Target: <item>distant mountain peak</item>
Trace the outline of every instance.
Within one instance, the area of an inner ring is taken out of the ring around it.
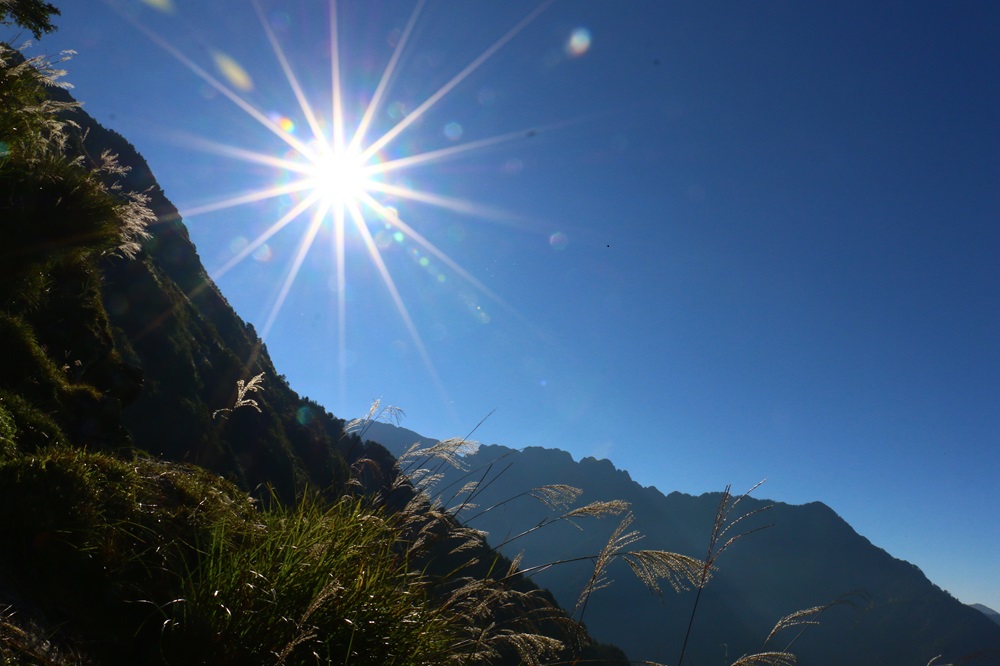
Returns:
[[[927,663],[939,654],[946,663],[983,650],[1000,652],[1000,628],[986,617],[981,605],[969,608],[930,582],[915,565],[895,558],[856,532],[833,508],[821,502],[793,505],[748,497],[739,506],[747,511],[771,505],[771,509],[740,525],[741,529],[772,526],[741,540],[717,560],[718,569],[701,600],[692,640],[697,643],[691,663],[717,663],[725,649],[729,655],[757,652],[775,621],[789,613],[847,598],[851,601],[832,608],[794,644],[800,662],[824,666],[847,663],[859,666]],[[721,496],[718,492],[696,496],[642,486],[608,460],[587,456],[576,462],[568,451],[532,445],[519,450],[493,443],[464,459],[467,464],[484,470],[502,456],[505,471],[475,496],[480,507],[501,506],[469,524],[501,539],[526,531],[552,515],[527,499],[531,489],[548,484],[565,484],[582,489],[581,503],[617,499],[628,501],[636,521],[631,525],[645,534],[641,547],[703,558],[712,521]],[[588,601],[586,623],[594,637],[620,645],[633,660],[674,661],[692,606],[692,596],[651,596],[624,566],[608,570],[613,584],[599,591]],[[579,524],[580,530],[562,523],[538,530],[510,544],[511,555],[523,550],[526,567],[587,555],[604,544],[617,524],[616,519]],[[552,567],[533,577],[566,607],[572,607],[593,566],[586,562],[577,567]],[[397,454],[422,437],[416,433],[381,423],[372,425],[366,436]],[[446,471],[443,485],[456,481]]]
[[[997,611],[989,607],[979,603],[973,603],[968,605],[982,613],[998,624],[1000,624],[1000,612]]]

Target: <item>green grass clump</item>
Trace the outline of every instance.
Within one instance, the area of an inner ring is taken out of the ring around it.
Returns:
[[[83,444],[89,443],[100,444],[111,440],[111,434],[119,432],[119,405],[109,396],[99,390],[92,384],[74,376],[75,364],[59,367],[37,337],[35,329],[22,318],[0,311],[0,345],[5,351],[4,363],[0,370],[0,399],[16,425],[18,450],[25,453],[69,440]]]
[[[255,511],[249,498],[230,484],[197,468],[142,459],[130,460],[68,448],[57,448],[31,456],[19,456],[0,462],[0,569],[18,572],[3,591],[15,599],[31,599],[31,604],[17,609],[41,618],[67,635],[84,636],[106,663],[136,663],[144,649],[141,644],[159,633],[151,622],[162,619],[155,609],[175,597],[180,574],[196,554],[190,546],[220,524],[243,524]]]
[[[14,417],[6,407],[3,400],[0,398],[0,460],[15,456],[17,449],[16,443],[17,427]]]
[[[272,664],[323,663],[426,665],[455,661],[456,616],[430,599],[420,578],[409,570],[398,545],[399,529],[361,499],[345,498],[330,504],[307,498],[290,507],[276,502],[264,511],[238,488],[198,468],[144,459],[127,460],[68,447],[0,461],[0,563],[19,574],[12,597],[33,600],[16,610],[28,618],[41,618],[55,641],[83,647],[100,664]],[[18,648],[20,633],[9,623],[0,663],[36,663]]]
[[[344,498],[330,506],[307,498],[293,507],[279,506],[257,515],[257,522],[248,529],[233,531],[220,524],[199,547],[199,563],[184,580],[180,598],[168,607],[164,651],[170,664],[200,663],[227,664],[264,663],[439,664],[449,660],[453,633],[447,615],[430,604],[419,578],[409,572],[405,562],[393,549],[398,534],[388,521],[358,499]]]
[[[35,623],[22,621],[9,607],[0,606],[0,666],[90,666],[94,664],[76,650],[53,643],[47,633]]]

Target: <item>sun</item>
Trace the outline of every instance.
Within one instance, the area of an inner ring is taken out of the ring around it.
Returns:
[[[323,229],[328,228],[334,249],[332,283],[336,283],[338,332],[339,387],[342,399],[346,393],[346,241],[348,230],[359,239],[388,292],[428,372],[443,397],[448,398],[434,365],[383,257],[371,228],[390,229],[392,238],[403,239],[427,261],[428,256],[486,296],[513,313],[517,311],[402,218],[395,206],[384,205],[380,199],[408,201],[486,218],[515,219],[505,212],[393,181],[393,177],[420,165],[454,158],[473,151],[536,134],[539,128],[522,129],[421,153],[382,160],[383,150],[422,118],[430,110],[532,22],[555,0],[545,0],[389,129],[377,137],[368,137],[374,119],[381,108],[401,57],[425,3],[418,2],[401,33],[377,86],[367,94],[368,104],[354,126],[348,127],[343,107],[344,87],[341,77],[336,0],[330,0],[329,13],[332,98],[319,105],[306,94],[258,1],[253,3],[261,28],[287,81],[306,126],[300,133],[289,118],[263,112],[241,94],[250,75],[235,61],[218,68],[219,79],[160,36],[135,21],[130,21],[154,42],[286,145],[285,154],[266,154],[201,138],[194,140],[196,146],[225,156],[273,168],[277,184],[180,212],[186,217],[280,197],[292,197],[293,203],[284,214],[211,275],[216,280],[265,245],[269,239],[296,220],[306,221],[296,250],[260,334],[266,339],[313,245]]]
[[[360,150],[350,147],[334,147],[330,146],[309,162],[305,179],[306,191],[316,198],[320,205],[333,211],[346,207],[356,206],[364,200],[366,195],[375,190],[377,183],[375,176],[376,165],[369,164]]]

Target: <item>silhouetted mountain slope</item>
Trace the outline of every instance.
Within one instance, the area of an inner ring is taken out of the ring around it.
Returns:
[[[995,622],[1000,624],[1000,613],[982,604],[974,603],[969,606],[977,610]]]
[[[343,423],[314,403],[295,394],[275,369],[254,330],[237,316],[206,273],[175,207],[165,196],[143,158],[125,138],[99,124],[78,107],[62,115],[80,128],[71,139],[71,151],[85,155],[88,163],[97,163],[104,152],[111,152],[128,172],[118,177],[123,189],[146,193],[156,221],[148,227],[151,234],[135,259],[107,255],[95,266],[100,272],[100,293],[112,337],[103,344],[126,362],[115,379],[125,386],[131,404],[122,417],[127,428],[146,451],[166,458],[194,462],[220,473],[250,489],[266,482],[286,499],[305,486],[322,489],[339,487],[348,478],[343,453],[362,454],[365,447],[343,434]],[[241,410],[221,419],[211,414],[234,403],[237,380],[249,378],[263,372],[265,391],[257,397],[267,410]],[[70,103],[74,100],[65,90],[54,88],[48,92],[57,101]]]
[[[713,664],[759,650],[774,623],[785,614],[823,604],[858,590],[865,593],[849,597],[857,612],[846,603],[822,613],[820,626],[811,627],[792,645],[802,664],[827,665],[925,664],[940,654],[944,663],[961,663],[961,657],[995,649],[967,663],[1000,663],[1000,629],[979,612],[959,602],[927,580],[917,567],[893,557],[861,536],[828,507],[818,502],[797,506],[774,502],[773,507],[740,525],[740,531],[770,524],[774,526],[739,540],[717,560],[718,572],[704,591],[693,628],[692,664]],[[641,546],[704,558],[719,493],[694,497],[641,486],[606,460],[586,458],[576,462],[563,450],[534,447],[517,450],[490,444],[463,459],[475,471],[467,478],[479,478],[489,466],[497,477],[474,499],[481,510],[544,484],[566,484],[583,489],[582,502],[621,499],[631,502],[636,527],[647,535]],[[666,593],[662,600],[652,597],[624,566],[611,569],[614,584],[595,593],[588,603],[584,620],[594,636],[620,644],[632,658],[675,663],[693,602],[692,593]],[[552,525],[509,544],[503,551],[511,555],[523,550],[525,567],[599,552],[617,521],[580,521],[583,532],[565,523]],[[492,542],[498,543],[535,525],[552,513],[529,498],[522,497],[471,520],[471,526],[488,531]],[[535,581],[551,590],[564,607],[571,608],[591,573],[590,563],[560,565],[535,575]],[[381,442],[397,455],[415,440],[415,434],[379,422],[368,431],[367,438]],[[749,497],[740,504],[740,514],[773,503]],[[781,635],[768,647],[783,648],[799,633],[797,628]],[[441,486],[459,485],[460,472],[447,471]]]
[[[46,95],[70,104],[66,92],[47,88],[15,52],[0,52],[0,258],[6,266],[0,280],[0,506],[0,663],[121,664],[386,663],[520,663],[522,649],[559,659],[586,658],[596,663],[622,663],[620,650],[596,644],[555,605],[551,595],[514,572],[504,578],[512,564],[447,515],[432,511],[397,472],[389,451],[345,431],[345,423],[293,391],[274,367],[252,327],[240,320],[205,272],[180,218],[131,144],[78,109],[47,107]],[[142,246],[118,256],[130,219],[121,209],[128,189],[146,192],[153,218]],[[259,408],[234,409],[238,382],[262,375],[264,391],[251,394]],[[104,152],[114,153],[127,171],[101,169]],[[318,527],[317,540],[299,547],[303,534]]]

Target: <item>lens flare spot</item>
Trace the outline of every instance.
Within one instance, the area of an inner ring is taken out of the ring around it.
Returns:
[[[549,245],[555,250],[562,250],[566,248],[569,242],[569,239],[567,234],[563,232],[554,232],[549,238]]]
[[[407,110],[405,105],[399,101],[395,101],[389,104],[386,111],[390,118],[394,120],[399,120],[405,116]]]
[[[254,87],[252,79],[245,69],[234,59],[230,56],[220,51],[213,51],[212,56],[218,70],[223,77],[235,88],[244,92],[250,92]]]
[[[378,232],[375,236],[375,242],[377,247],[381,250],[385,250],[391,247],[393,240],[392,233],[384,229]]]
[[[453,121],[446,124],[443,130],[444,135],[451,141],[456,141],[461,138],[464,130],[461,124]]]
[[[238,236],[229,243],[229,247],[230,251],[234,254],[238,254],[244,250],[248,246],[249,242],[247,238],[243,236]]]
[[[301,425],[306,425],[313,421],[315,417],[312,409],[307,406],[302,406],[296,412],[296,421]]]
[[[277,113],[273,113],[268,118],[283,131],[289,134],[294,133],[296,127],[294,122],[289,118]]]
[[[421,257],[418,262],[420,266],[425,267],[425,268],[429,266],[430,262],[430,260],[426,257]]]
[[[573,30],[565,48],[567,54],[571,57],[577,57],[581,56],[587,52],[591,45],[591,33],[586,27],[580,27]]]
[[[256,261],[264,263],[270,262],[273,258],[273,252],[270,246],[265,243],[255,250],[252,255]]]
[[[403,243],[405,239],[405,235],[400,231],[397,231],[393,233],[393,239],[398,243]]]
[[[165,13],[173,13],[175,9],[172,0],[141,0],[147,5]]]

